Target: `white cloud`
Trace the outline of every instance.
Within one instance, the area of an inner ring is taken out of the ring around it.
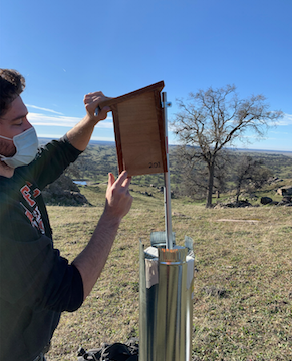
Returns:
[[[45,138],[56,139],[61,138],[64,134],[59,133],[61,134],[55,133],[57,134],[49,133],[38,133],[38,138]],[[93,136],[92,135],[91,140],[106,141],[115,141],[114,136],[109,137],[101,136]]]
[[[65,135],[63,134],[59,133],[61,134],[55,133],[56,134],[50,133],[37,133],[38,138],[44,138],[57,139],[62,137],[63,136]]]
[[[287,126],[292,125],[292,114],[290,114],[284,113],[284,115],[282,119],[279,119],[276,123],[277,126]]]
[[[270,133],[282,135],[284,135],[291,134],[289,132],[275,131],[271,130]]]
[[[81,119],[78,117],[73,117],[61,115],[56,116],[41,114],[43,113],[36,113],[30,112],[27,117],[30,123],[34,125],[50,126],[51,127],[59,126],[72,127],[78,123]],[[99,122],[96,126],[96,128],[108,128],[113,129],[112,118],[107,116],[106,120]]]
[[[92,135],[91,140],[107,141],[115,141],[114,136],[110,137],[94,136],[93,137]]]
[[[59,112],[46,108],[44,108],[33,105],[26,104],[27,107],[30,108],[41,110],[49,112],[56,114],[58,114],[62,115],[64,114]]]

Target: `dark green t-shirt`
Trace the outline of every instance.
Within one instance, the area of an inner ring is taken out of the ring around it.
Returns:
[[[31,361],[39,354],[50,340],[59,320],[61,311],[73,311],[82,305],[83,298],[83,289],[82,280],[78,270],[65,259],[61,257],[58,250],[54,249],[52,239],[52,233],[45,205],[41,193],[44,187],[58,178],[70,163],[76,159],[80,152],[69,143],[66,136],[58,141],[53,141],[41,148],[34,161],[27,166],[15,169],[14,177],[10,178],[0,177],[0,359]]]

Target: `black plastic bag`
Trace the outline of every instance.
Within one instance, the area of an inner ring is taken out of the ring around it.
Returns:
[[[93,349],[86,351],[81,347],[78,352],[78,361],[86,361],[84,360],[91,361],[138,361],[139,347],[136,339],[132,339],[124,344],[120,343],[115,343],[110,345],[108,344],[103,344],[101,348]]]

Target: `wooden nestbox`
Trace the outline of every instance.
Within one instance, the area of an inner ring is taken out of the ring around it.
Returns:
[[[129,176],[163,173],[168,172],[167,165],[165,135],[165,126],[164,113],[161,102],[161,92],[164,87],[164,82],[162,81],[116,98],[112,98],[101,103],[100,107],[110,106],[113,116],[114,129],[119,173],[126,169]]]

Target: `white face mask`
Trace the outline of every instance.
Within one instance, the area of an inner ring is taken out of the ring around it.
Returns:
[[[1,138],[9,140],[13,140],[13,142],[16,148],[16,153],[11,157],[6,157],[0,154],[0,158],[10,167],[14,169],[18,167],[24,166],[30,163],[35,157],[37,153],[38,143],[38,139],[34,128],[32,127],[27,130],[15,136],[11,139],[0,135]]]

